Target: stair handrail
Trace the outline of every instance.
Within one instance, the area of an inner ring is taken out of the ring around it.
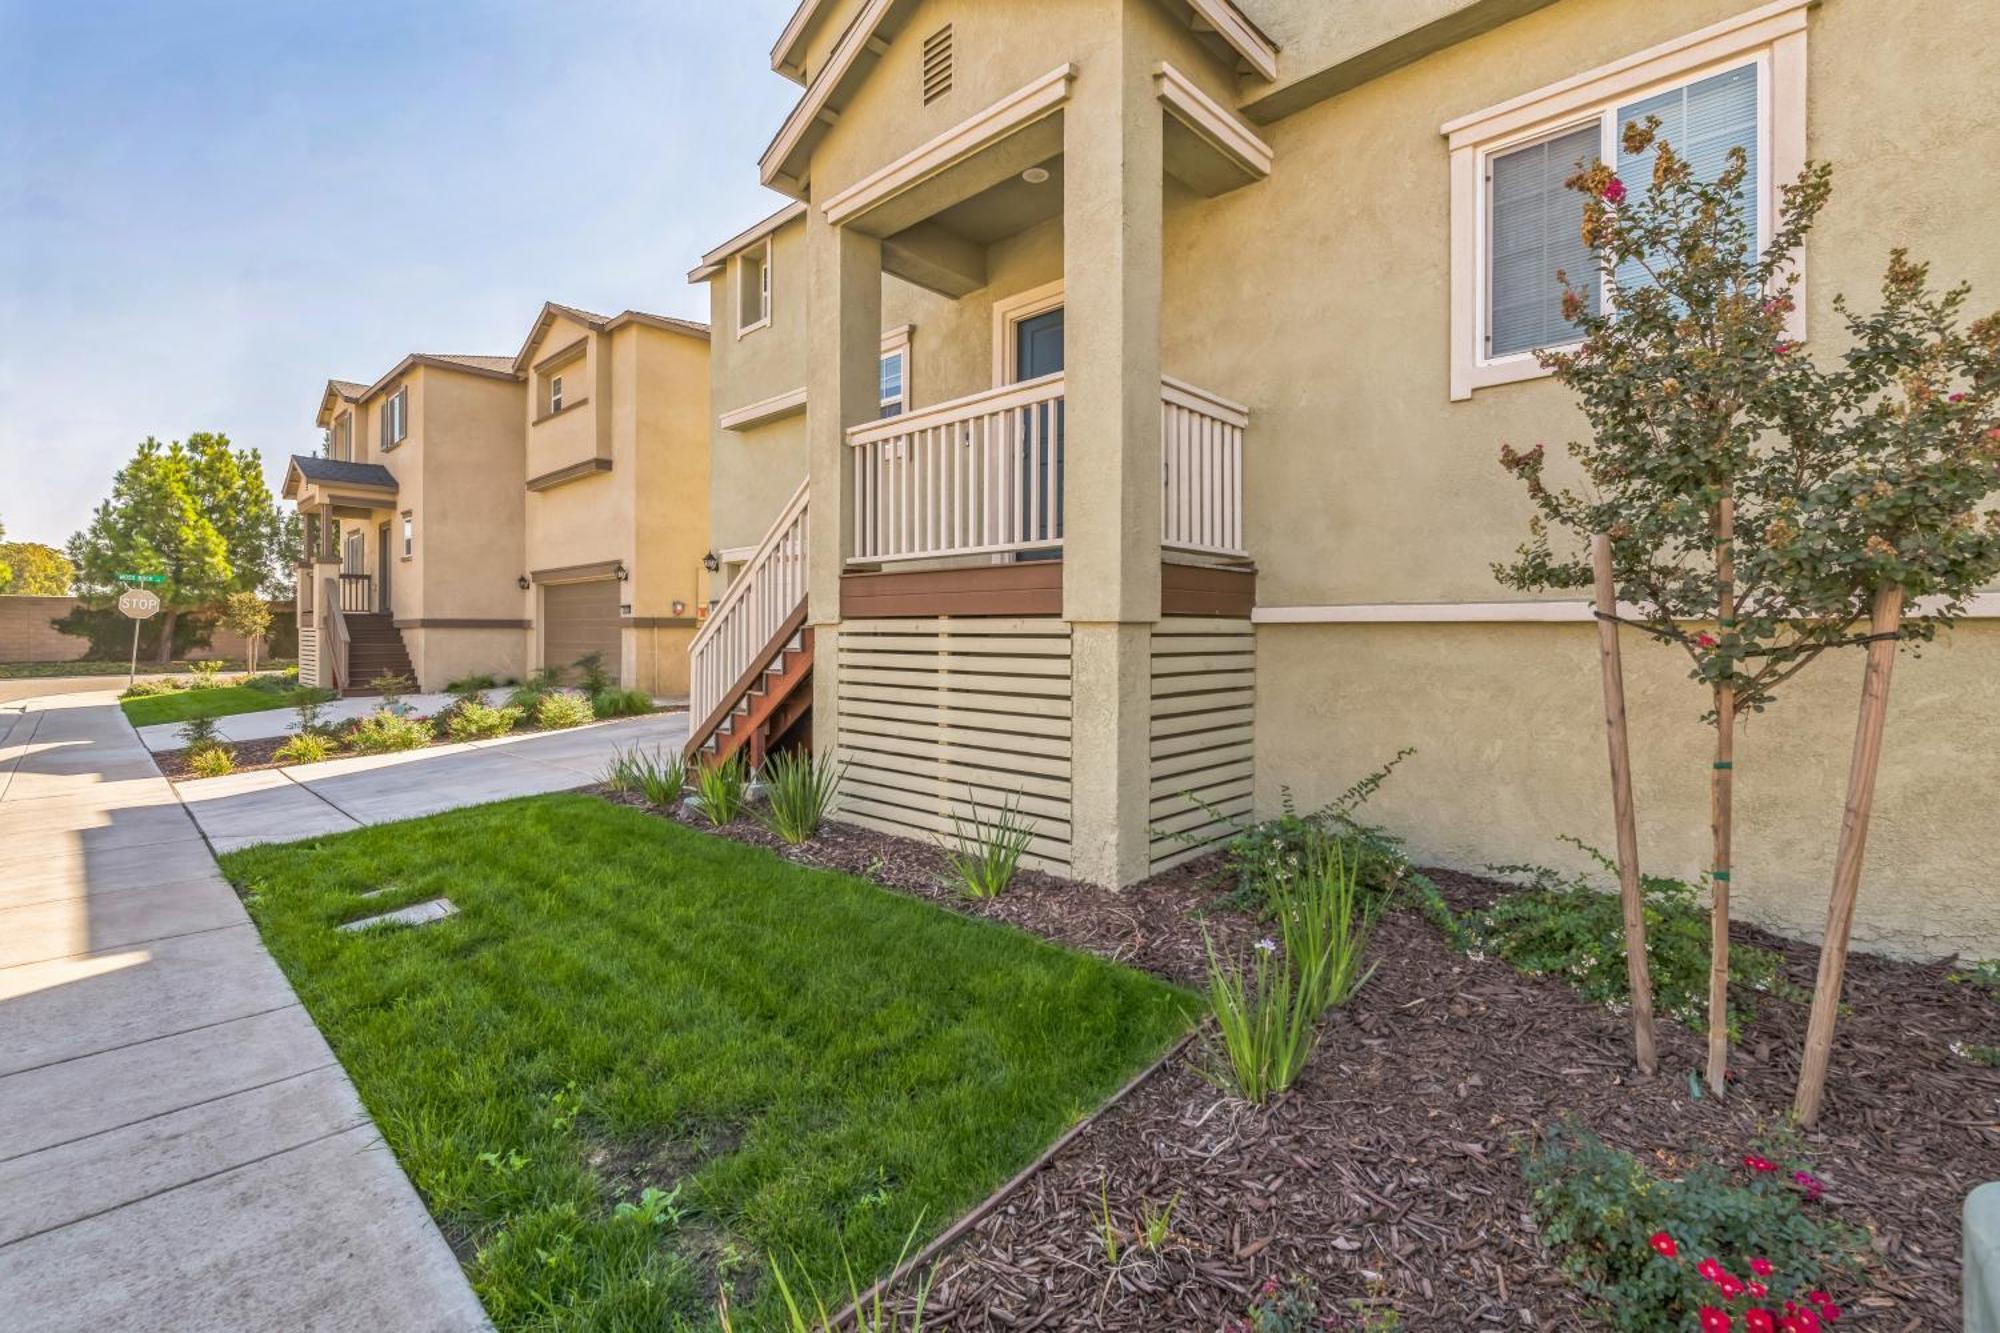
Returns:
[[[344,692],[348,684],[350,638],[338,591],[337,576],[328,576],[322,583],[322,600],[319,618],[322,625],[331,631],[331,655],[329,660],[336,692]]]
[[[801,482],[723,597],[717,601],[690,643],[690,718],[700,719],[712,713],[752,659],[806,598],[809,479]]]

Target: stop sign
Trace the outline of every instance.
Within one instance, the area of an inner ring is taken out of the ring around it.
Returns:
[[[161,600],[157,593],[140,589],[132,589],[122,593],[117,602],[118,609],[129,617],[136,619],[145,619],[157,614],[161,609]]]

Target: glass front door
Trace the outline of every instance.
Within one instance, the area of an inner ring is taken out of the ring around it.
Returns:
[[[1022,409],[1024,514],[1034,515],[1027,540],[1044,541],[1060,539],[1063,531],[1063,402],[1059,400]],[[1060,307],[1019,321],[1014,326],[1016,379],[1027,380],[1064,371],[1064,310]],[[1036,507],[1026,503],[1032,478],[1047,476],[1053,468],[1053,504]],[[1060,559],[1060,548],[1018,552],[1017,560]]]

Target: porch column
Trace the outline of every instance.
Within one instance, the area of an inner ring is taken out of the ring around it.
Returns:
[[[851,545],[854,485],[846,456],[845,429],[878,417],[881,328],[881,241],[876,237],[830,224],[816,205],[807,212],[808,307],[807,324],[807,429],[810,479],[808,555],[808,623],[816,629],[813,723],[815,753],[831,753],[836,745],[837,701],[832,628],[840,620],[840,576]]]
[[[1151,627],[1160,615],[1160,316],[1162,275],[1163,125],[1146,50],[1129,7],[1120,5],[1117,36],[1081,63],[1064,117],[1064,251],[1066,400],[1064,434],[1064,613],[1072,632],[1072,871],[1080,879],[1112,886],[1134,882],[1147,874]]]

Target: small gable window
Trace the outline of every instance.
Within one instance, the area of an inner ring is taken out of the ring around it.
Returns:
[[[767,237],[761,244],[741,254],[737,259],[738,282],[738,336],[765,326],[770,322],[772,307],[771,261],[771,242]]]

